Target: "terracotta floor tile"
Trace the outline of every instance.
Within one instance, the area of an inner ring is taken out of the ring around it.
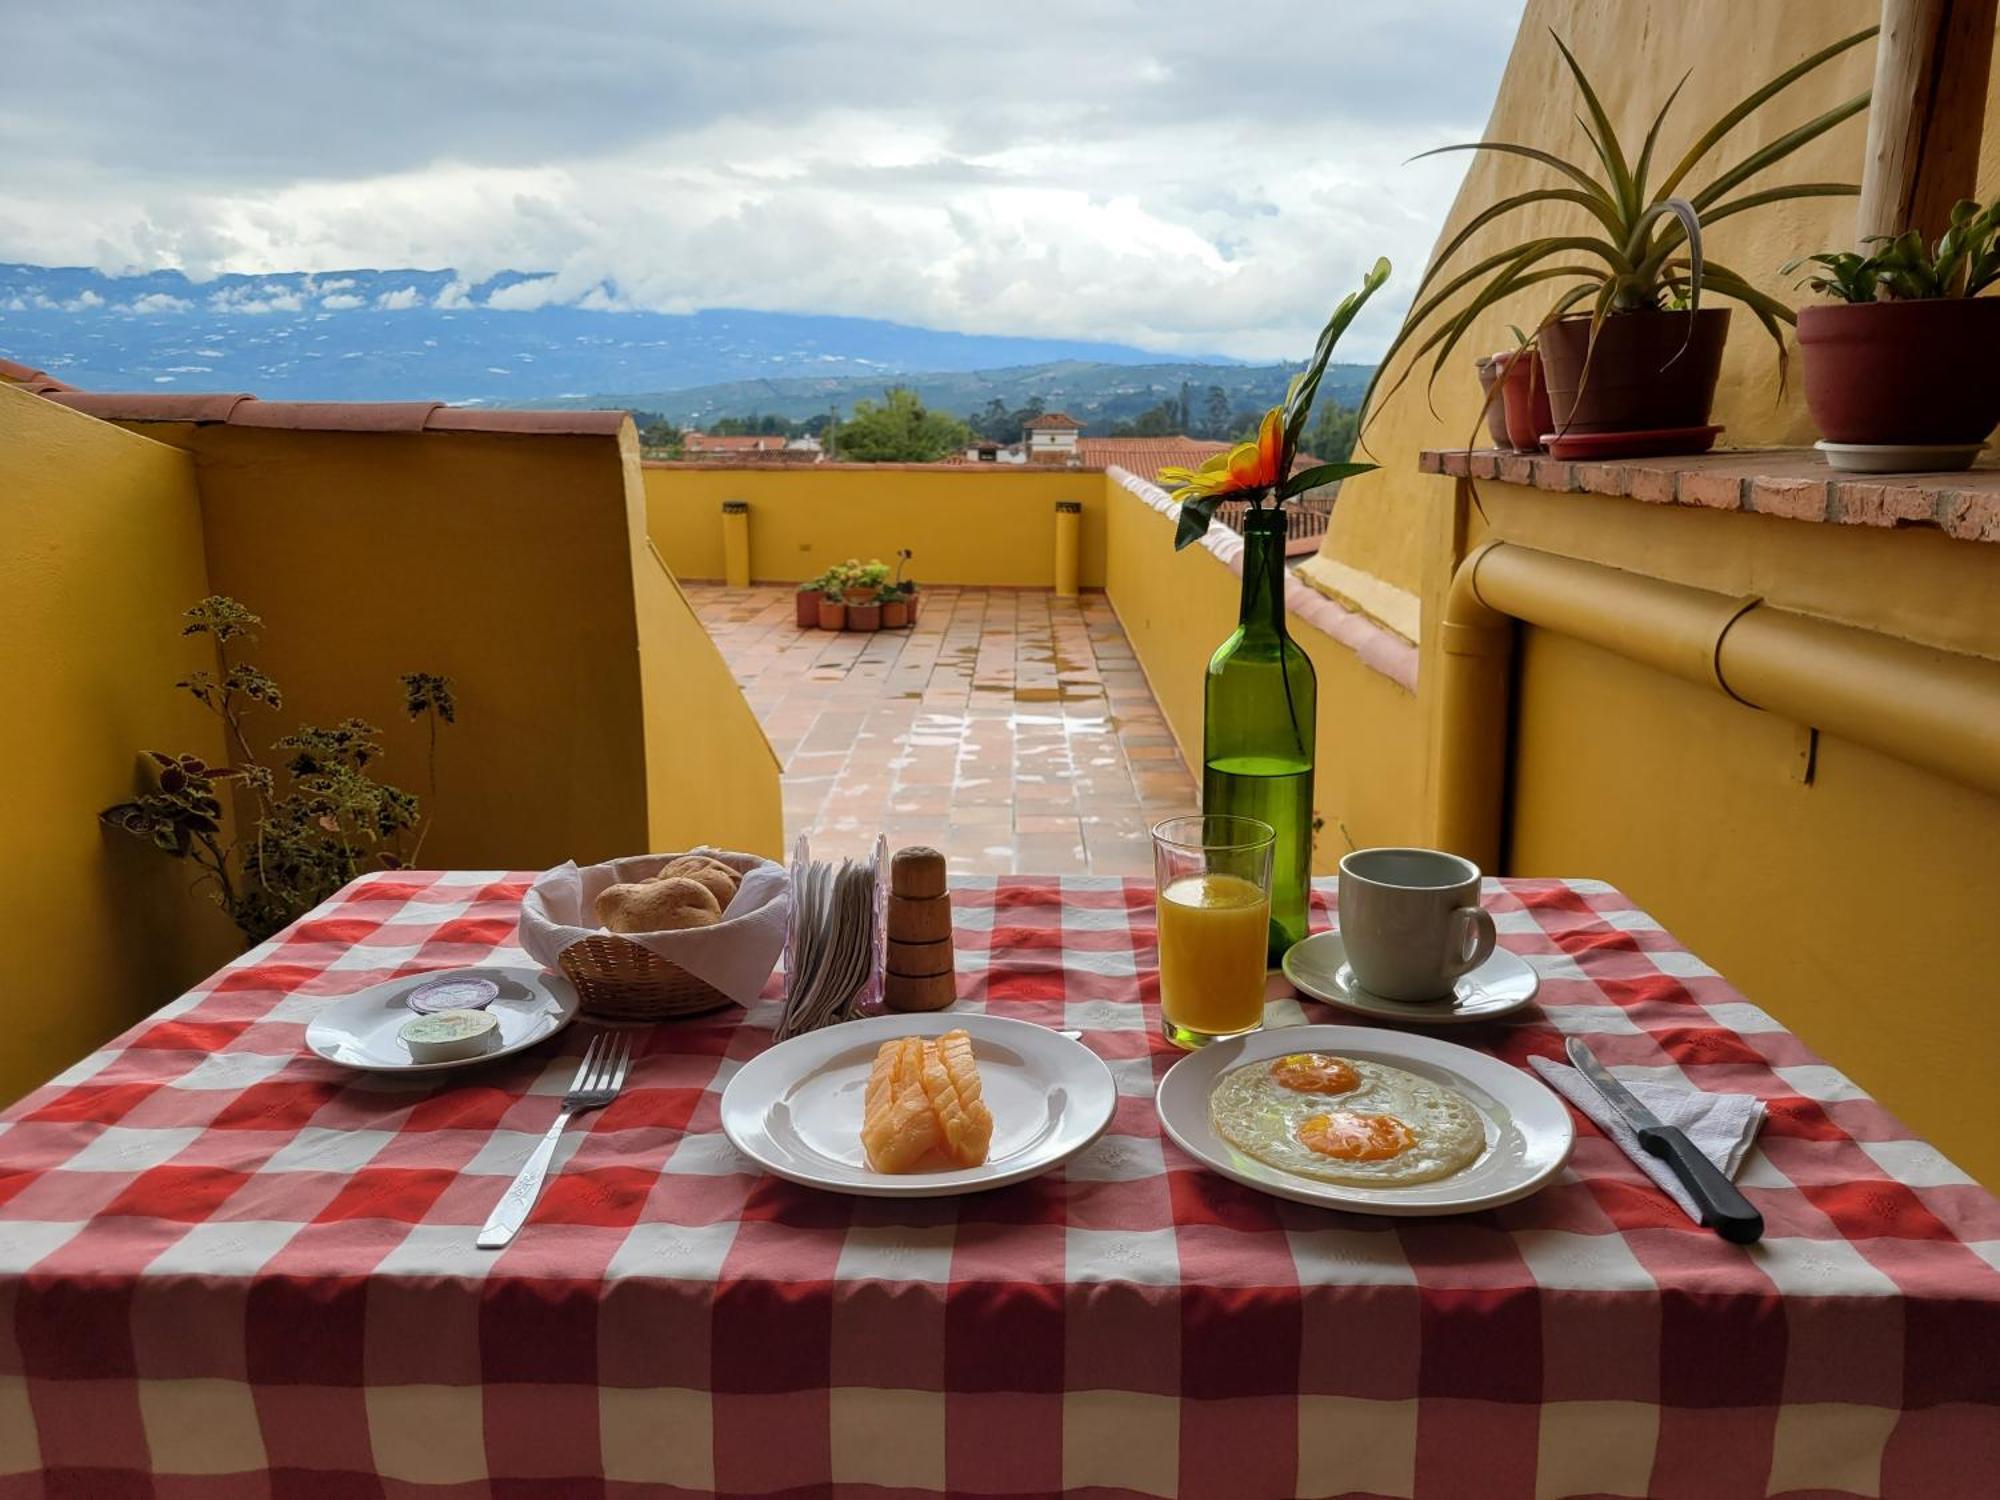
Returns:
[[[1093,872],[1149,876],[1151,822],[1195,807],[1197,793],[1114,615],[1101,594],[1067,601],[1036,591],[930,588],[916,629],[869,635],[798,630],[789,589],[687,585],[686,593],[716,641],[783,763],[787,839],[807,830],[819,857],[864,857],[881,831],[895,844],[930,843],[943,850],[954,874]]]

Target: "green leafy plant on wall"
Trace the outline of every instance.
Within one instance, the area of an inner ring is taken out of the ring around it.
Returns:
[[[1807,263],[1822,267],[1822,272],[1809,275],[1796,284],[1842,302],[1860,303],[1973,297],[2000,280],[2000,199],[1983,209],[1975,200],[1961,200],[1952,208],[1949,228],[1929,247],[1915,230],[1896,236],[1874,236],[1865,243],[1881,247],[1866,256],[1852,252],[1826,252],[1786,262],[1781,272],[1790,275]]]
[[[405,867],[414,861],[428,829],[417,796],[376,778],[373,767],[383,754],[377,727],[353,716],[329,727],[304,725],[274,741],[264,756],[253,749],[247,728],[252,715],[283,709],[282,691],[259,667],[236,659],[235,643],[255,643],[261,618],[233,599],[212,595],[187,610],[182,634],[213,639],[218,670],[196,672],[176,683],[222,722],[229,765],[211,766],[195,755],[148,751],[152,789],[102,811],[101,820],[199,868],[198,880],[251,944],[263,940],[369,869]],[[456,721],[451,679],[418,671],[401,677],[408,718],[427,720],[427,790],[436,796],[438,728]],[[222,796],[232,786],[239,792],[237,831],[230,833]]]

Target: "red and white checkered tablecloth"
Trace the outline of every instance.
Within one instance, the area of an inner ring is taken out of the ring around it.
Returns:
[[[1157,1036],[1150,886],[1108,879],[1000,878],[955,887],[962,1005],[1081,1029],[1117,1075],[1121,1098],[1109,1132],[1063,1171],[988,1195],[914,1203],[832,1196],[755,1175],[718,1133],[719,1086],[767,1043],[774,1004],[650,1031],[624,1096],[571,1131],[529,1228],[503,1253],[477,1251],[472,1236],[551,1117],[585,1034],[441,1082],[345,1073],[304,1051],[305,1022],[328,998],[407,971],[524,957],[513,945],[524,876],[454,872],[370,877],[0,1116],[0,1495],[285,1500],[489,1496],[1418,1496],[1994,1495],[2000,1478],[2000,1205],[1606,885],[1581,880],[1488,883],[1503,942],[1541,972],[1538,1008],[1454,1037],[1522,1064],[1578,1032],[1627,1073],[1763,1095],[1770,1119],[1740,1181],[1769,1224],[1761,1246],[1738,1249],[1693,1226],[1585,1121],[1568,1171],[1532,1200],[1465,1218],[1403,1221],[1341,1215],[1263,1196],[1208,1173],[1162,1140],[1151,1095],[1175,1055]],[[1329,1016],[1287,1000],[1277,1020]]]

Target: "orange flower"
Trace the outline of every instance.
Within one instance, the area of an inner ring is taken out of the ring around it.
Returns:
[[[1287,470],[1283,410],[1275,406],[1264,415],[1257,438],[1212,456],[1197,468],[1167,467],[1160,470],[1159,478],[1178,501],[1216,497],[1243,492],[1268,490],[1278,484]]]

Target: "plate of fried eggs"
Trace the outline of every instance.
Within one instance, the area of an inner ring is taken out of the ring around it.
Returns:
[[[1177,1061],[1159,1085],[1156,1103],[1165,1131],[1184,1151],[1228,1178],[1278,1196],[1357,1212],[1414,1216],[1470,1212],[1509,1203],[1536,1191],[1562,1169],[1575,1135],[1568,1108],[1536,1078],[1494,1057],[1426,1035],[1348,1026],[1314,1025],[1270,1030],[1211,1044]]]

